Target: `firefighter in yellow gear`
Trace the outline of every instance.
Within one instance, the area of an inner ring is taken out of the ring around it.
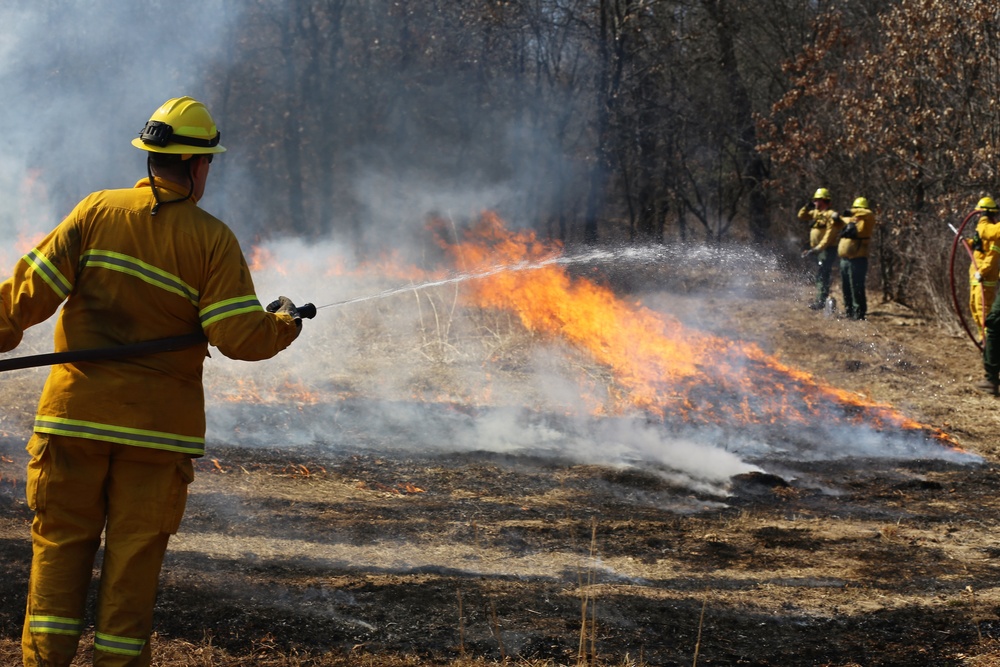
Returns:
[[[46,320],[62,305],[53,336],[55,351],[111,347],[188,334],[203,334],[205,341],[184,349],[121,360],[54,364],[42,392],[28,448],[27,501],[36,514],[32,526],[33,555],[22,643],[23,662],[28,666],[65,667],[73,660],[84,627],[85,603],[102,531],[105,540],[95,621],[94,664],[103,667],[142,667],[151,664],[149,640],[160,569],[170,535],[178,530],[193,474],[192,458],[203,456],[205,427],[202,369],[209,343],[228,357],[245,360],[270,359],[298,336],[302,323],[294,304],[283,296],[264,309],[258,300],[245,258],[231,229],[199,207],[213,156],[224,152],[218,129],[204,104],[184,96],[167,101],[153,115],[133,145],[147,152],[147,177],[131,188],[96,192],[83,199],[61,223],[17,263],[12,277],[0,285],[0,352],[16,348],[26,328]]]
[[[814,193],[812,201],[801,207],[798,213],[799,220],[810,224],[810,248],[802,253],[803,257],[816,257],[817,267],[815,279],[816,289],[816,299],[808,306],[815,310],[822,309],[829,295],[832,268],[837,256],[838,234],[844,225],[838,213],[831,208],[831,197],[828,188],[820,188]]]
[[[1000,223],[997,218],[1000,209],[991,197],[983,197],[978,201],[976,209],[980,214],[973,237],[968,241],[972,250],[973,260],[970,265],[969,272],[970,289],[969,304],[971,314],[979,329],[981,340],[984,336],[985,316],[990,310],[997,290],[998,278],[1000,274]]]
[[[866,197],[856,197],[850,210],[844,211],[840,216],[845,225],[839,234],[837,250],[840,261],[840,270],[845,317],[858,320],[865,320],[867,315],[866,282],[870,241],[875,229],[875,217]]]

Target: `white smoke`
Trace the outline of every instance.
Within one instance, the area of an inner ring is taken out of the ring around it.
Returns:
[[[595,376],[589,356],[554,341],[532,338],[527,352],[507,348],[525,344],[508,331],[493,330],[487,342],[475,321],[463,316],[460,296],[465,280],[428,287],[359,270],[344,258],[346,249],[333,244],[307,244],[293,240],[264,244],[271,267],[256,274],[258,292],[271,298],[281,292],[299,303],[310,300],[322,306],[315,319],[305,321],[303,334],[290,348],[271,360],[251,365],[217,358],[209,362],[206,377],[209,388],[248,383],[258,393],[250,403],[212,400],[209,407],[210,440],[223,443],[266,446],[308,445],[342,449],[365,448],[409,453],[482,452],[552,458],[571,462],[631,467],[655,472],[670,483],[704,493],[723,494],[732,476],[761,470],[772,463],[853,458],[977,460],[915,434],[893,434],[843,421],[771,429],[662,423],[642,414],[598,418],[592,414],[607,400],[607,378]],[[748,263],[745,256],[702,248],[666,247],[648,251],[594,251],[562,258],[568,267],[598,269],[655,263],[692,266],[707,262],[740,282],[757,268],[756,279],[773,280],[766,257]],[[703,325],[709,319],[703,311],[689,314]],[[661,294],[653,300],[669,309],[669,298]],[[302,390],[313,395],[301,403]]]

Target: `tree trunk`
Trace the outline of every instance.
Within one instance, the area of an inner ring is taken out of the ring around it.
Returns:
[[[767,176],[767,167],[762,157],[756,150],[757,139],[751,97],[739,70],[739,65],[733,36],[739,27],[727,10],[726,0],[705,0],[705,7],[715,23],[721,66],[726,78],[734,122],[740,129],[737,139],[738,164],[748,192],[748,218],[750,231],[754,241],[760,244],[768,238],[770,223],[767,197],[763,190],[763,183]]]

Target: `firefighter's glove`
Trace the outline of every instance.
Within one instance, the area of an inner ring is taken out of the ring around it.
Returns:
[[[847,224],[844,228],[839,234],[839,238],[852,239],[856,239],[858,232],[856,223],[852,222]]]
[[[293,302],[287,297],[283,296],[279,296],[276,300],[272,301],[266,308],[267,312],[274,313],[285,313],[292,317],[296,325],[297,331],[301,331],[302,325],[300,315]]]
[[[810,211],[814,210],[816,206],[814,201],[810,201],[803,207],[807,209],[806,210]]]
[[[849,210],[845,210],[840,213],[840,216],[846,218],[852,217],[853,213],[853,211]]]
[[[977,283],[981,283],[982,281],[982,276],[980,272],[975,272],[974,274],[974,278]]]

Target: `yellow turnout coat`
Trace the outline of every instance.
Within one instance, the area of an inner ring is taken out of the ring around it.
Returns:
[[[102,191],[89,195],[35,248],[18,261],[13,276],[0,286],[0,351],[12,350],[20,342],[24,329],[47,319],[65,301],[55,329],[54,350],[61,351],[109,347],[199,332],[225,356],[245,360],[268,359],[289,345],[298,333],[290,315],[266,313],[257,298],[249,269],[235,236],[226,225],[188,200],[161,206],[156,216],[149,215],[154,201],[147,178],[133,188]],[[35,432],[73,436],[201,456],[204,452],[205,420],[202,373],[208,343],[184,349],[129,359],[53,365],[42,393],[34,426]],[[164,199],[177,199],[185,195],[176,184],[156,179]]]

